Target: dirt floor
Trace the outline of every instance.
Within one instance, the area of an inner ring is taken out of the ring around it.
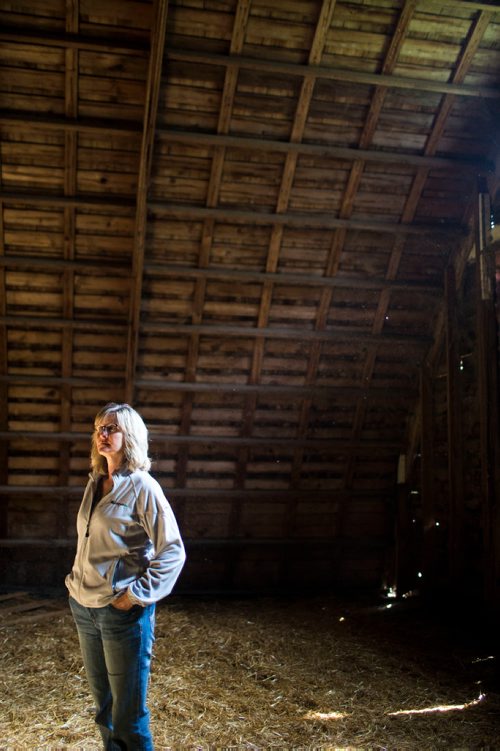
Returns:
[[[349,602],[331,597],[210,600],[177,597],[159,606],[150,702],[156,749],[409,749],[500,749],[500,688],[494,630],[487,628],[479,615],[469,612],[467,618],[423,609],[414,601]],[[61,600],[62,610],[39,621],[0,626],[0,751],[75,749],[86,751],[101,749],[93,718],[93,712],[71,616]]]

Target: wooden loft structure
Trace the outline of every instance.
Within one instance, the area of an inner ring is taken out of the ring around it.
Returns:
[[[0,555],[8,586],[57,585],[73,554],[75,513],[88,470],[89,435],[95,413],[106,401],[130,401],[144,416],[150,429],[154,471],[172,503],[187,542],[189,560],[181,584],[185,591],[243,591],[382,586],[439,593],[467,587],[491,603],[499,601],[497,340],[496,241],[489,215],[499,209],[500,13],[497,3],[466,0],[23,0],[0,0],[1,253],[0,258]]]

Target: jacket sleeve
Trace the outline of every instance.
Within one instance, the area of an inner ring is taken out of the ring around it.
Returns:
[[[153,545],[153,553],[148,566],[142,576],[131,584],[128,589],[131,599],[143,606],[156,602],[166,596],[171,592],[184,564],[186,557],[185,550],[174,514],[159,485],[153,478],[149,477],[149,482],[139,493],[138,509],[140,521]]]

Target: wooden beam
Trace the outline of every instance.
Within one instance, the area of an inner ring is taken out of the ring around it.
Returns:
[[[236,92],[239,71],[235,68],[226,69],[222,91],[217,130],[218,134],[227,134],[229,130]],[[223,145],[213,149],[211,167],[207,190],[205,205],[209,208],[218,206],[226,149]],[[237,4],[231,37],[230,54],[239,54],[243,48],[250,10],[250,0],[240,0]],[[198,256],[198,269],[204,269],[209,265],[213,241],[215,222],[210,216],[204,220]],[[196,281],[191,319],[193,324],[201,324],[206,292],[206,278],[198,276]],[[189,342],[185,372],[185,381],[195,381],[199,352],[199,336],[194,332]],[[182,406],[181,417],[181,428],[185,433],[190,431],[193,402],[192,394],[186,393]],[[177,484],[186,484],[188,453],[182,450],[178,454],[176,465]]]
[[[489,2],[481,2],[477,0],[460,0],[460,6],[457,5],[457,0],[418,0],[419,4],[419,7],[435,10],[441,15],[442,11],[442,7],[449,7],[453,10],[457,10],[458,7],[462,10],[470,12],[477,11],[487,11],[498,12],[499,8],[497,0],[492,0]]]
[[[112,385],[121,388],[124,384],[124,378],[108,376],[104,378],[100,376],[93,377],[57,376],[32,375],[28,374],[23,375],[19,374],[5,374],[0,376],[0,382],[4,383],[61,387],[67,385],[74,387],[91,387],[96,388],[100,386]]]
[[[275,140],[270,139],[231,135],[226,133],[209,133],[194,131],[173,130],[159,126],[156,130],[156,136],[160,141],[210,146],[219,149],[229,147],[235,149],[282,153],[294,153],[349,161],[359,159],[367,162],[396,164],[404,166],[444,169],[490,173],[495,172],[495,163],[481,156],[470,155],[438,156],[429,156],[393,151],[354,147],[343,147],[334,145]],[[53,131],[72,131],[89,134],[102,133],[113,135],[126,135],[140,143],[142,124],[137,122],[92,118],[74,118],[43,114],[37,114],[0,109],[0,123],[4,125],[14,125],[17,129],[30,131],[37,128]]]
[[[55,207],[63,207],[109,209],[124,210],[128,214],[135,210],[136,201],[134,197],[123,197],[121,196],[109,197],[109,193],[105,193],[101,196],[94,195],[90,196],[79,194],[79,196],[66,196],[58,194],[0,191],[0,198],[5,204],[28,205]]]
[[[28,31],[24,28],[20,28],[12,27],[3,27],[0,31],[0,41],[15,44],[43,45],[79,51],[80,50],[101,52],[117,54],[122,53],[139,57],[146,57],[148,50],[147,41],[142,42],[138,41],[122,40],[107,38],[100,39],[95,37],[87,37],[76,32],[71,32],[67,27],[65,33],[60,33],[32,30]]]
[[[285,537],[247,538],[238,536],[231,538],[195,538],[183,537],[184,541],[188,550],[195,548],[225,548],[268,547],[287,546],[297,548],[297,537]],[[371,536],[361,537],[337,536],[333,539],[336,545],[332,546],[332,536],[301,537],[301,545],[315,548],[324,547],[334,555],[337,555],[337,545],[343,550],[376,550],[385,549],[388,540],[383,537],[375,539]],[[51,546],[64,547],[69,546],[76,547],[77,538],[65,538],[53,540],[49,538],[12,538],[10,539],[0,539],[0,548],[33,547],[42,548]],[[208,593],[205,588],[202,593]]]
[[[231,499],[239,494],[251,499],[266,499],[266,498],[287,500],[294,497],[311,500],[311,488],[245,488],[244,490],[231,488],[203,488],[165,487],[165,491],[168,497],[183,498],[226,498]],[[83,490],[83,480],[82,485],[60,486],[0,485],[0,495],[7,496],[26,495],[35,495],[39,496],[50,495],[58,497],[81,497]],[[381,490],[360,489],[354,490],[339,488],[334,491],[335,497],[340,499],[365,498],[378,498],[386,496],[391,497],[394,489],[389,488],[385,491]],[[332,489],[314,488],[314,500],[330,502],[332,498]]]
[[[338,276],[295,274],[273,271],[261,272],[243,269],[227,269],[211,267],[199,268],[175,266],[154,262],[145,262],[145,270],[160,276],[196,278],[200,277],[210,280],[254,281],[264,284],[269,283],[281,285],[294,285],[325,288],[384,289],[411,291],[434,294],[441,294],[443,290],[442,284],[416,281],[401,281],[393,279],[369,277],[344,273]],[[4,265],[10,265],[10,255]]]
[[[494,257],[488,245],[490,230],[490,202],[486,187],[479,186],[475,213],[476,309],[477,363],[479,425],[481,522],[483,547],[484,593],[486,603],[498,609],[500,586],[500,535],[499,526],[500,474],[499,470],[500,452],[499,434],[500,430],[499,389],[499,369],[500,347],[497,331],[497,320],[495,306],[499,304],[495,297],[495,268]]]
[[[445,289],[446,297],[446,332],[447,408],[448,480],[448,520],[440,520],[448,522],[449,573],[451,588],[454,594],[459,595],[463,585],[464,545],[464,457],[462,418],[462,398],[459,367],[460,359],[456,280],[454,267],[451,263],[447,268]]]
[[[189,324],[175,324],[159,322],[141,322],[140,331],[169,333],[176,335],[191,335],[196,332],[201,335],[235,337],[242,339],[259,337],[277,339],[294,339],[298,341],[351,341],[373,343],[377,336],[365,330],[360,330],[347,326],[330,326],[327,330],[321,331],[296,328],[264,328],[210,324],[193,325]],[[112,320],[106,322],[75,319],[54,318],[16,315],[17,316],[0,316],[0,324],[6,324],[17,327],[35,327],[53,329],[69,329],[100,332],[109,332],[122,331],[127,328],[127,322]],[[406,336],[390,333],[377,335],[381,342],[388,342],[405,347],[428,345],[432,342],[432,337],[416,334]]]
[[[295,153],[350,161],[358,159],[368,162],[397,164],[402,166],[421,167],[467,171],[494,172],[496,167],[493,162],[481,156],[460,156],[456,155],[447,157],[411,154],[398,151],[386,151],[357,147],[346,147],[297,141],[282,141],[271,139],[189,131],[172,130],[159,127],[156,133],[159,139],[170,143],[184,143],[217,147],[230,147],[235,149],[285,153]]]
[[[127,263],[117,266],[116,261],[109,261],[100,258],[93,262],[76,260],[72,257],[56,258],[37,256],[17,256],[9,254],[10,255],[0,257],[0,267],[5,268],[45,269],[61,272],[67,272],[84,271],[100,275],[104,272],[112,272],[116,276],[124,276],[129,277],[132,273],[132,268]],[[72,207],[67,208],[72,211]]]
[[[387,397],[387,386],[372,385],[368,388],[364,386],[334,384],[327,386],[316,386],[309,380],[302,386],[283,384],[255,384],[172,381],[166,380],[137,378],[136,383],[137,388],[148,391],[180,393],[184,392],[201,393],[244,394],[273,395],[277,396],[288,395],[309,399],[313,397],[335,402],[360,396],[369,401],[384,401]],[[0,378],[0,383],[53,386],[60,387],[66,384],[75,387],[95,387],[112,385],[120,389],[124,384],[124,379],[117,377],[74,377],[4,374]],[[391,386],[391,404],[406,404],[417,396],[413,388]]]
[[[360,441],[302,438],[298,439],[288,438],[281,438],[276,436],[250,437],[202,435],[172,435],[155,432],[154,427],[149,430],[149,439],[152,444],[177,445],[193,445],[238,447],[243,446],[258,448],[264,447],[290,449],[302,446],[330,452],[347,453],[369,452],[374,455],[381,455],[397,453],[400,447],[399,442],[381,441]],[[0,440],[34,440],[46,442],[76,442],[89,440],[89,434],[75,431],[71,432],[56,431],[52,432],[18,430],[20,431],[0,431]]]
[[[476,51],[491,19],[491,14],[482,12],[475,20],[472,25],[464,47],[461,52],[453,76],[453,83],[459,83],[463,81]],[[440,105],[425,147],[425,156],[433,156],[438,148],[440,140],[443,134],[455,100],[454,95],[446,95]],[[403,224],[409,224],[413,221],[428,178],[429,169],[423,166],[418,169],[404,207],[401,219]],[[402,236],[395,238],[387,267],[386,278],[396,278],[403,253]],[[386,300],[388,308],[389,299],[387,295]],[[381,314],[386,315],[382,309]]]
[[[392,75],[415,9],[415,0],[406,0],[401,12],[382,66],[382,74]],[[377,86],[374,91],[359,142],[359,148],[366,150],[371,145],[376,131],[388,88],[384,86]],[[339,213],[340,218],[347,220],[351,218],[364,171],[365,162],[357,158],[352,165],[342,200]],[[378,335],[382,332],[390,296],[390,290],[386,288],[380,292],[379,301],[372,328],[373,333]],[[377,339],[373,341],[366,353],[362,381],[370,385],[377,360]],[[366,400],[358,398],[352,428],[352,436],[357,439],[362,431],[366,415],[367,405]],[[339,266],[345,239],[343,230],[336,230],[335,266]],[[348,487],[352,484],[356,468],[354,457],[350,456],[345,466],[345,482]],[[342,509],[339,518],[339,526],[341,529],[344,522],[344,509]],[[401,236],[396,239],[401,241]]]
[[[154,142],[164,51],[168,6],[168,0],[155,0],[153,11],[153,24],[151,30],[151,44],[144,110],[144,118],[137,189],[133,263],[132,277],[133,281],[130,298],[129,321],[129,332],[127,348],[125,400],[132,403],[134,399],[134,383],[137,359],[141,302],[147,219],[147,201],[151,170]]]
[[[251,70],[257,70],[300,77],[311,75],[319,79],[336,80],[346,83],[357,83],[390,88],[399,88],[417,91],[427,91],[442,94],[453,94],[464,97],[500,99],[500,87],[479,87],[435,81],[425,79],[373,73],[339,67],[312,66],[281,62],[241,56],[230,57],[225,55],[200,51],[191,51],[169,48],[167,59],[204,65],[235,67]]]
[[[62,336],[61,365],[62,376],[65,380],[61,387],[60,396],[60,413],[59,424],[62,431],[70,430],[72,419],[72,387],[69,381],[72,375],[73,357],[73,336]],[[78,116],[79,78],[79,48],[67,47],[65,51],[65,114],[67,118],[74,118]],[[78,131],[64,131],[64,195],[75,196],[77,192]],[[64,210],[64,234],[63,245],[64,259],[71,262],[74,258],[76,227],[75,206],[66,206]],[[63,313],[64,318],[72,318],[74,314],[74,270],[69,266],[64,269],[62,297]],[[66,32],[71,33],[79,33],[79,0],[66,0]],[[71,457],[69,444],[61,446],[59,460],[59,483],[66,486],[69,482]],[[68,526],[68,506],[64,503],[57,514],[57,536],[65,535]]]
[[[466,235],[469,231],[468,227],[455,223],[431,223],[401,224],[378,221],[372,221],[336,218],[324,213],[273,213],[261,211],[251,211],[223,208],[208,208],[171,203],[166,201],[150,200],[149,205],[150,211],[158,216],[162,216],[182,220],[188,219],[203,220],[210,217],[217,221],[222,221],[230,223],[269,226],[279,225],[329,229],[343,228],[364,231],[362,230],[398,235]]]
[[[8,374],[8,354],[7,327],[6,323],[0,323],[0,375],[3,380]],[[0,387],[0,430],[7,431],[9,422],[8,387],[6,381],[2,380]],[[0,439],[0,484],[6,484],[8,480],[8,447],[5,440]],[[6,284],[4,267],[0,267],[0,314],[2,318],[6,318]],[[6,536],[8,532],[8,523],[7,504],[0,502],[0,536]],[[5,249],[4,222],[4,206],[0,199],[0,258],[4,259]]]
[[[290,137],[290,142],[297,143],[302,141],[315,85],[315,77],[307,75],[303,79],[295,110],[295,114]],[[320,10],[308,58],[308,65],[316,64],[320,62],[337,0],[323,0]],[[288,210],[297,165],[298,153],[289,151],[285,159],[276,206],[276,213],[280,214]],[[268,247],[266,262],[266,272],[273,275],[277,272],[283,237],[283,225],[273,227]],[[258,327],[267,327],[271,308],[274,286],[267,281],[261,293],[258,317]],[[256,339],[254,347],[249,378],[249,383],[259,383],[264,356],[264,340]],[[252,435],[257,399],[252,395],[247,399],[243,412],[244,418],[242,422],[241,435]],[[239,457],[235,481],[236,487],[244,487],[246,478],[246,470],[248,459],[248,451],[242,451]],[[241,512],[241,504],[236,504],[232,520],[233,529],[238,525]],[[293,516],[293,509],[290,509],[290,521]],[[296,459],[301,454],[296,451]]]
[[[159,322],[146,322],[141,325],[141,330],[151,332],[159,332],[177,334],[191,334],[194,330],[206,336],[234,336],[241,339],[259,337],[275,339],[294,339],[298,341],[328,341],[332,342],[351,341],[373,343],[378,340],[406,346],[422,344],[427,345],[432,342],[432,337],[418,334],[404,335],[395,334],[386,332],[376,335],[366,330],[359,330],[353,327],[340,325],[333,325],[324,330],[310,330],[298,328],[280,328],[269,327],[263,328],[242,326],[201,324],[196,326],[188,324],[174,324]],[[37,319],[44,322],[48,319]]]
[[[422,505],[422,572],[423,577],[422,584],[423,591],[431,595],[437,587],[436,580],[437,550],[435,508],[436,502],[434,490],[435,468],[434,429],[433,379],[429,364],[425,362],[421,370],[420,422],[421,426],[421,483]]]
[[[324,213],[272,213],[260,211],[251,211],[223,208],[213,208],[176,204],[151,199],[148,203],[149,210],[154,214],[181,220],[190,219],[203,221],[209,218],[230,223],[269,226],[276,225],[331,229],[341,228],[398,235],[446,235],[451,237],[458,235],[467,235],[469,231],[468,227],[452,222],[404,224],[336,218]],[[136,201],[132,198],[114,197],[82,196],[68,196],[0,191],[0,198],[5,204],[32,205],[52,207],[99,208],[123,210],[129,214],[135,209]]]
[[[0,324],[16,327],[29,327],[47,329],[57,329],[81,331],[89,331],[109,333],[116,332],[123,332],[127,327],[127,322],[114,319],[103,322],[101,320],[97,321],[87,320],[38,316],[5,315],[0,317]]]
[[[11,125],[22,131],[26,130],[31,131],[37,128],[53,131],[75,132],[89,134],[104,133],[108,135],[125,135],[135,140],[139,143],[142,131],[142,123],[105,119],[72,117],[21,112],[10,110],[0,109],[0,123],[7,126]]]

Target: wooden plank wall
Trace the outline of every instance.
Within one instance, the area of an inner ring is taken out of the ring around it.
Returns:
[[[500,598],[497,573],[499,564],[498,529],[499,456],[500,417],[498,401],[498,378],[500,370],[500,311],[499,298],[500,258],[494,242],[487,243],[480,252],[480,239],[477,232],[470,256],[462,256],[462,263],[447,270],[446,315],[438,345],[422,368],[418,436],[404,487],[398,527],[405,547],[401,547],[396,576],[398,588],[407,592],[418,591],[437,601],[448,599],[487,607],[498,613]],[[481,255],[486,261],[485,275],[480,275]],[[491,237],[488,217],[487,234]]]

